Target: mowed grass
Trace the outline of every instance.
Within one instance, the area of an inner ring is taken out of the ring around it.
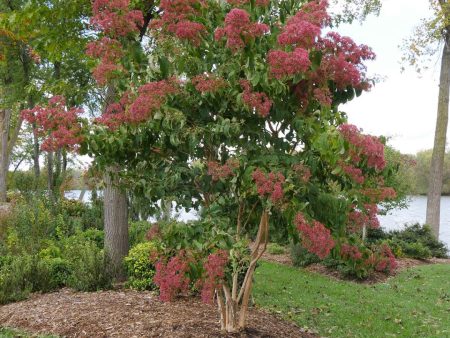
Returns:
[[[21,330],[14,329],[8,328],[4,328],[0,327],[0,337],[3,338],[26,338],[30,337],[45,338],[57,338],[57,336],[49,335],[45,335],[31,334]]]
[[[436,337],[441,338],[450,337],[450,264],[425,265],[405,271],[383,283],[372,285],[365,285],[342,281],[337,281],[321,275],[296,268],[263,261],[256,271],[254,294],[256,304],[279,314],[285,318],[292,320],[300,326],[316,330],[321,336],[330,337]]]

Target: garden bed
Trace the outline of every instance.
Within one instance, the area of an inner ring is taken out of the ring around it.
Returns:
[[[372,284],[386,281],[390,277],[406,269],[417,266],[428,264],[434,264],[438,263],[443,264],[450,264],[450,259],[434,258],[426,260],[422,260],[409,258],[401,258],[397,259],[398,267],[394,273],[390,275],[375,271],[369,278],[362,280],[345,276],[340,272],[335,269],[327,267],[319,263],[312,264],[306,267],[305,270],[325,275],[334,279],[352,281],[364,284]],[[267,261],[290,266],[293,266],[291,257],[289,253],[279,254],[272,254],[265,252],[262,257],[262,259]]]
[[[107,291],[90,293],[73,291],[68,289],[64,289],[58,292],[47,294],[34,294],[29,300],[5,305],[0,307],[0,327],[13,327],[36,333],[49,333],[69,337],[249,337],[317,337],[312,333],[308,332],[293,324],[261,310],[251,310],[248,319],[248,330],[234,335],[225,335],[220,332],[218,313],[216,307],[204,304],[197,299],[187,298],[170,303],[162,303],[151,292],[123,291]]]

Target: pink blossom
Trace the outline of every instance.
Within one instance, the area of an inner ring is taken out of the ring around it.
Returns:
[[[81,133],[82,129],[79,116],[84,111],[80,108],[74,107],[67,109],[64,96],[53,96],[48,102],[47,107],[37,106],[32,109],[23,110],[21,113],[22,118],[31,124],[35,124],[37,129],[33,130],[40,136],[44,137],[41,148],[46,151],[54,151],[65,147],[70,150],[77,150],[84,138]]]
[[[246,106],[252,111],[254,110],[259,116],[264,117],[268,116],[273,103],[265,93],[261,92],[253,92],[249,81],[245,80],[240,81],[241,86],[244,90],[242,95],[242,99]]]
[[[278,37],[278,43],[281,45],[296,45],[296,46],[308,49],[312,47],[320,35],[322,26],[329,22],[329,17],[326,11],[328,5],[327,1],[311,1],[304,5],[300,11],[294,16],[289,19],[281,34]]]
[[[292,76],[298,74],[305,73],[309,68],[311,64],[308,51],[302,48],[297,48],[292,52],[286,52],[279,50],[272,50],[268,52],[267,59],[270,66],[270,72],[273,77],[280,79],[288,76]]]
[[[96,28],[104,32],[104,34],[111,36],[125,36],[131,33],[139,31],[139,27],[142,27],[143,23],[143,13],[139,10],[129,10],[130,0],[95,0],[93,3],[93,15],[90,22]]]
[[[224,250],[218,250],[218,251],[208,256],[207,260],[204,265],[204,269],[206,273],[202,284],[201,299],[206,303],[212,303],[214,295],[214,291],[218,288],[222,287],[222,283],[224,282],[225,272],[225,268],[229,261],[228,257],[228,253]]]
[[[191,81],[194,85],[196,89],[197,90],[202,93],[207,93],[205,92],[213,93],[226,86],[226,83],[224,79],[217,77],[216,77],[212,74],[202,74],[194,77]]]
[[[186,255],[185,251],[181,250],[177,255],[173,257],[165,264],[161,259],[155,264],[156,272],[154,278],[154,283],[160,288],[160,300],[164,302],[172,301],[178,294],[188,291],[190,280],[187,274],[189,270],[189,259]]]
[[[226,15],[224,28],[218,28],[215,33],[215,39],[219,40],[226,36],[227,40],[227,45],[231,50],[236,51],[245,47],[246,43],[254,38],[259,37],[270,31],[267,25],[259,23],[252,23],[250,20],[250,16],[248,12],[242,9],[238,9],[234,8]]]
[[[257,189],[258,194],[262,197],[268,196],[273,203],[276,203],[282,200],[284,194],[283,189],[283,183],[285,182],[285,178],[283,174],[279,172],[271,172],[267,175],[260,170],[261,169],[257,169],[253,172],[252,177],[255,182]]]
[[[323,259],[328,256],[331,250],[335,245],[335,243],[332,237],[330,230],[321,223],[315,220],[313,221],[312,225],[309,224],[302,213],[298,213],[295,218],[294,223],[301,235],[302,245],[305,249]]]

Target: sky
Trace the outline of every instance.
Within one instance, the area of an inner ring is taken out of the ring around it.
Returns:
[[[352,37],[355,42],[367,44],[373,49],[377,56],[376,60],[367,64],[369,75],[378,75],[385,79],[369,91],[340,108],[349,115],[349,122],[358,126],[366,133],[377,135],[384,135],[391,138],[389,144],[404,153],[414,154],[419,151],[432,148],[433,144],[436,119],[439,74],[440,62],[439,55],[435,56],[430,64],[430,68],[419,76],[414,69],[407,67],[406,72],[401,72],[401,60],[402,52],[400,46],[403,40],[411,35],[415,26],[419,24],[421,19],[431,16],[428,0],[384,0],[379,17],[373,15],[361,24],[357,23],[341,26],[338,30],[340,34]]]

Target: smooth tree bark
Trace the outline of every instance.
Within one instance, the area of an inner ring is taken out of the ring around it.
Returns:
[[[439,239],[440,219],[440,206],[443,181],[443,172],[448,119],[450,80],[450,35],[447,31],[444,41],[441,64],[439,90],[438,104],[436,125],[433,151],[429,176],[429,185],[427,199],[426,224],[430,225],[435,237]]]
[[[253,283],[254,272],[258,261],[266,250],[269,239],[269,211],[265,209],[262,213],[255,242],[251,249],[250,263],[246,271],[242,284],[239,285],[239,271],[233,272],[232,279],[232,283],[231,287],[227,285],[223,285],[221,289],[217,289],[216,292],[220,316],[221,327],[222,331],[233,333],[245,328],[248,310]]]
[[[122,281],[126,278],[123,269],[123,259],[128,254],[129,246],[128,223],[128,205],[126,192],[119,189],[118,169],[114,167],[109,167],[106,171],[104,178],[105,187],[104,192],[104,214],[105,250],[108,264],[110,264],[110,270],[114,278],[118,281]]]

